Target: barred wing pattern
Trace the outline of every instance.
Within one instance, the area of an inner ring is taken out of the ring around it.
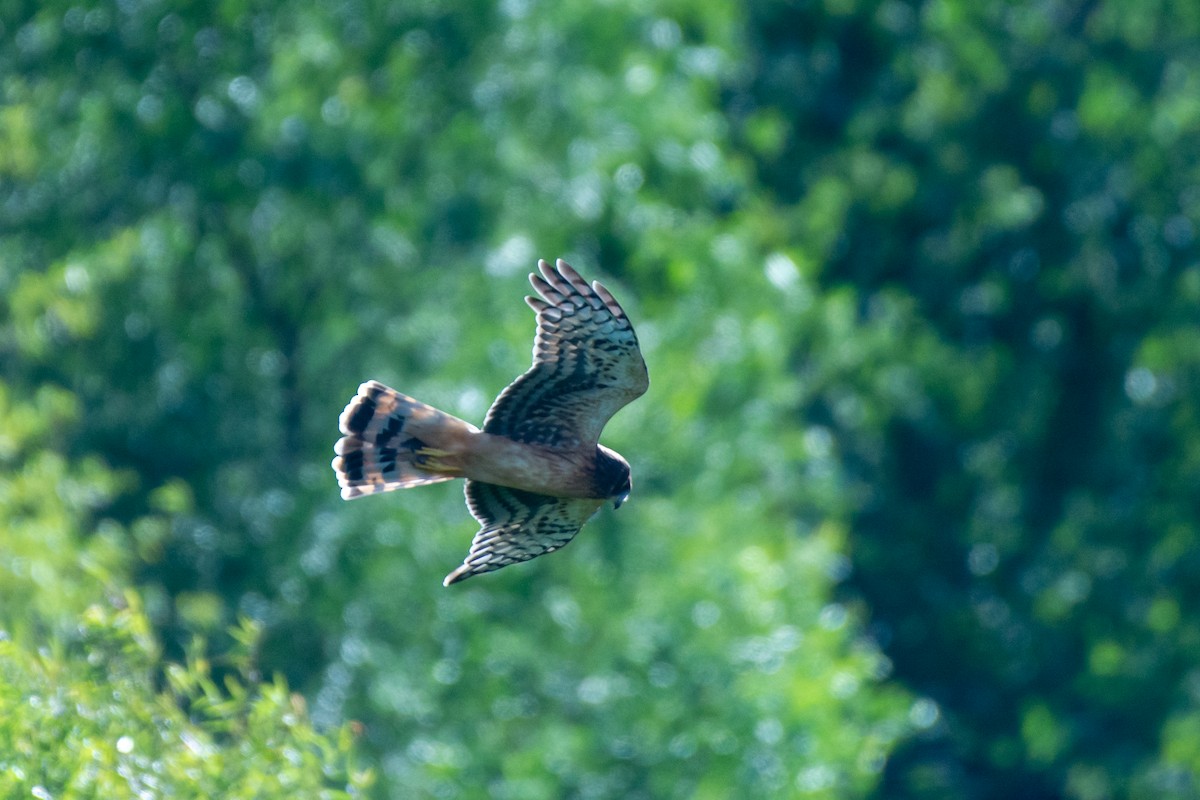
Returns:
[[[588,499],[557,498],[468,479],[465,488],[466,501],[470,511],[483,527],[476,534],[464,563],[445,578],[444,585],[448,586],[477,574],[492,571],[554,551],[568,544],[583,525],[599,508],[603,501]]]
[[[597,442],[604,426],[616,411],[642,394],[648,389],[648,373],[632,326],[620,305],[599,281],[589,284],[561,258],[553,268],[546,261],[539,261],[540,276],[532,273],[529,280],[540,297],[526,297],[526,302],[537,312],[537,331],[533,353],[533,365],[502,392],[488,412],[483,428],[488,433],[505,436],[525,443],[569,447]]]

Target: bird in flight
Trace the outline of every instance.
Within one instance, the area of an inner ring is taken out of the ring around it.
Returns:
[[[631,490],[630,467],[622,456],[597,442],[604,426],[614,413],[647,391],[649,378],[636,335],[622,307],[599,281],[589,284],[561,258],[553,268],[543,260],[528,278],[538,296],[525,298],[537,317],[532,366],[501,392],[487,413],[482,429],[371,380],[362,384],[341,415],[333,465],[344,500],[465,477],[466,506],[481,526],[462,565],[445,577],[444,586],[563,548],[607,500],[619,507]]]

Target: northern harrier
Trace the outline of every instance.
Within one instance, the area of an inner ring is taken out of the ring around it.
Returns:
[[[529,280],[540,297],[525,297],[538,319],[531,367],[500,394],[486,415],[483,430],[372,380],[362,384],[340,417],[341,438],[335,445],[334,469],[344,499],[465,477],[466,504],[481,526],[462,565],[445,577],[444,586],[559,549],[568,543],[606,500],[619,507],[631,491],[630,468],[624,457],[598,443],[600,432],[615,412],[648,390],[648,374],[633,328],[619,304],[600,282],[589,284],[561,259],[554,268],[542,260]]]

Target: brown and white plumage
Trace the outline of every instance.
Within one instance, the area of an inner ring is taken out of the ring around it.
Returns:
[[[483,527],[476,533],[464,563],[446,577],[444,584],[448,585],[476,574],[491,571],[554,551],[566,545],[603,504],[602,500],[553,497],[468,479],[465,492],[468,508]]]
[[[530,274],[530,282],[542,298],[526,297],[526,302],[538,313],[532,367],[506,388],[489,409],[483,430],[525,442],[568,446],[597,442],[602,428],[616,411],[645,392],[648,387],[648,375],[633,328],[619,304],[598,280],[590,286],[568,265],[559,259],[555,270],[542,260],[539,265],[542,275]]]
[[[363,384],[340,418],[343,437],[337,442],[333,464],[344,499],[463,477],[468,508],[481,525],[463,565],[446,577],[446,585],[555,550],[567,544],[607,499],[619,506],[630,490],[629,466],[622,457],[597,442],[610,416],[648,389],[648,375],[633,328],[619,304],[600,282],[587,283],[561,259],[554,268],[542,260],[529,280],[539,296],[525,299],[538,315],[532,366],[501,393],[488,412],[482,430],[373,381]]]

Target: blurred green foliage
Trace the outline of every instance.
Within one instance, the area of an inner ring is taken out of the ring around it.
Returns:
[[[182,795],[267,796],[366,791],[368,763],[378,797],[1188,798],[1200,793],[1200,583],[1200,314],[1200,11],[1187,2],[936,0],[715,3],[458,2],[74,3],[8,2],[0,11],[0,610],[4,680],[5,786],[106,796],[99,780],[156,781]],[[475,422],[494,395],[527,365],[533,318],[519,300],[535,258],[562,256],[611,287],[635,321],[651,371],[651,393],[616,417],[604,439],[633,463],[634,500],[597,518],[566,552],[443,591],[439,577],[460,560],[474,528],[452,485],[342,504],[328,468],[338,412],[361,380],[374,377]],[[307,695],[316,734],[284,686]],[[352,756],[347,720],[364,731]],[[86,746],[96,769],[76,767]]]
[[[186,663],[164,665],[154,631],[135,591],[123,589],[135,556],[134,536],[113,519],[98,517],[135,479],[112,471],[95,458],[64,459],[56,432],[77,424],[79,412],[69,392],[43,387],[22,403],[5,384],[0,384],[4,423],[0,509],[4,527],[0,564],[0,790],[4,797],[70,798],[175,797],[257,798],[292,793],[315,798],[360,797],[371,782],[371,770],[356,766],[350,724],[319,734],[308,721],[302,697],[290,695],[281,681],[261,684],[252,651],[259,636],[247,619],[231,630],[218,678],[199,643],[191,645]],[[146,515],[132,528],[135,532],[162,522]]]
[[[278,683],[251,688],[230,678],[220,688],[213,682],[203,659],[171,668],[171,693],[154,692],[151,681],[155,652],[147,619],[134,607],[110,613],[94,605],[81,617],[78,638],[68,652],[31,651],[6,640],[0,642],[0,789],[6,796],[48,798],[191,797],[256,798],[294,795],[329,800],[362,796],[371,774],[354,769],[350,727],[325,736],[314,731],[304,716],[303,701]]]

